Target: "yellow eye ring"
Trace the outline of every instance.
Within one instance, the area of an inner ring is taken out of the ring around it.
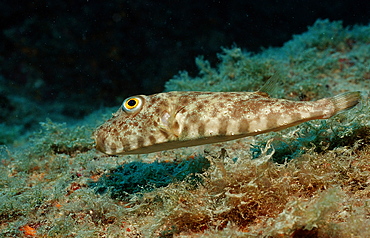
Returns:
[[[143,103],[143,101],[141,97],[135,96],[134,97],[130,97],[124,100],[122,107],[123,110],[127,112],[134,112],[139,109],[140,109]]]
[[[131,98],[128,100],[126,100],[124,105],[126,109],[130,110],[133,109],[139,105],[139,99],[137,98]]]

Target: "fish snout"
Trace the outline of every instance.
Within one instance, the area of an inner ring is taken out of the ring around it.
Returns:
[[[119,142],[118,144],[117,141],[112,133],[103,129],[98,129],[94,134],[95,144],[96,144],[95,148],[99,151],[106,154],[111,155],[122,153],[122,146]]]

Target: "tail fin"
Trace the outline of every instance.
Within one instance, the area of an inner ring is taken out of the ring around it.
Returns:
[[[332,102],[333,102],[335,107],[335,111],[334,114],[335,114],[343,110],[349,109],[357,105],[359,102],[361,98],[361,92],[357,91],[353,92],[346,92],[335,96],[331,98]]]

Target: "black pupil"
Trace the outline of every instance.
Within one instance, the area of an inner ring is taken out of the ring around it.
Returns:
[[[132,99],[128,101],[127,104],[132,107],[135,106],[136,102],[136,101]]]

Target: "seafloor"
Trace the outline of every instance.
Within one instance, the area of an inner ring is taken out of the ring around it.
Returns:
[[[341,22],[318,21],[305,33],[295,36],[281,48],[266,49],[257,54],[248,53],[237,47],[225,49],[218,55],[220,63],[214,68],[202,57],[195,59],[200,73],[193,79],[184,71],[166,83],[166,90],[255,91],[276,71],[283,77],[272,96],[294,100],[314,100],[335,95],[347,91],[362,91],[362,100],[358,106],[327,120],[313,121],[281,131],[229,142],[153,153],[146,155],[108,156],[96,151],[91,135],[95,128],[106,120],[115,109],[100,110],[73,124],[60,124],[49,120],[41,123],[42,129],[14,140],[15,129],[1,123],[0,171],[0,237],[370,237],[370,179],[370,138],[368,93],[370,81],[370,26],[355,26],[351,28],[343,28]]]

